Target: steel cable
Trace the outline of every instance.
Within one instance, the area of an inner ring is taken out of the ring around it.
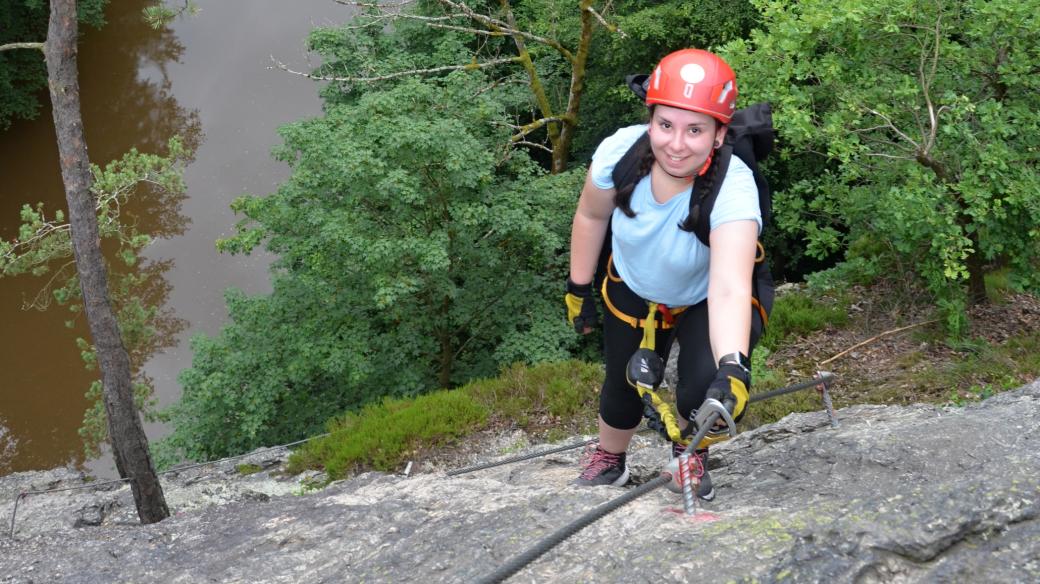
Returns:
[[[495,584],[505,580],[574,534],[613,511],[634,500],[672,481],[672,475],[668,472],[662,472],[658,477],[618,497],[603,504],[589,512],[540,541],[526,551],[515,557],[486,578],[478,581],[482,584]],[[718,413],[712,413],[708,417],[705,424],[694,437],[691,444],[699,444],[712,426],[720,417]]]
[[[791,393],[827,383],[835,379],[834,373],[823,372],[817,377],[785,387],[762,393],[749,396],[749,403],[753,403],[786,394]]]
[[[622,506],[666,484],[672,480],[672,476],[668,473],[663,473],[654,479],[627,492],[623,495],[607,502],[589,512],[545,538],[524,552],[515,557],[488,576],[478,581],[482,584],[490,584],[502,582],[577,532]]]
[[[593,438],[585,441],[528,454],[521,455],[517,455],[498,461],[482,463],[465,467],[447,472],[447,476],[456,476],[467,473],[512,463],[578,448],[594,443],[598,442],[599,438]]]

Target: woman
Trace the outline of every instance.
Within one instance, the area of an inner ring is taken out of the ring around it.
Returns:
[[[612,228],[612,254],[605,283],[604,340],[606,375],[600,395],[599,446],[587,456],[576,485],[624,485],[629,475],[624,453],[642,418],[643,404],[626,377],[626,365],[644,337],[638,319],[655,318],[657,353],[665,360],[673,336],[680,345],[676,394],[680,428],[684,428],[707,396],[720,400],[738,417],[743,413],[750,377],[748,356],[761,330],[761,319],[752,313],[752,274],[762,222],[753,172],[734,155],[724,176],[719,176],[712,155],[722,144],[735,107],[737,90],[734,72],[720,57],[706,51],[688,48],[665,56],[646,82],[646,102],[650,116],[650,124],[624,127],[601,143],[594,154],[573,222],[567,300],[569,319],[579,333],[587,334],[598,319],[592,295],[593,279],[609,224]],[[635,187],[616,189],[611,174],[617,162],[644,133],[650,138]],[[714,181],[723,181],[710,218],[710,247],[701,243],[692,231],[696,221],[693,191],[709,192]],[[706,472],[697,493],[708,501],[715,495]],[[666,309],[648,316],[650,302],[665,305]],[[673,453],[681,453],[685,446],[673,444]]]

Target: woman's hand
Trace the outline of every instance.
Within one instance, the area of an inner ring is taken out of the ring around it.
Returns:
[[[568,320],[578,334],[589,334],[599,322],[598,312],[592,294],[592,283],[580,285],[576,284],[568,277],[565,299]]]

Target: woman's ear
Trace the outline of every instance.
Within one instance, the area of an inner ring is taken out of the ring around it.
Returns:
[[[715,141],[715,149],[719,148],[723,144],[726,133],[728,129],[728,125],[717,122]]]

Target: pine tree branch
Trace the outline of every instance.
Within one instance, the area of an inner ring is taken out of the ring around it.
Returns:
[[[432,28],[434,28],[464,32],[479,35],[498,37],[510,36],[509,32],[501,30],[483,30],[452,25],[448,25],[433,23],[431,23],[426,25]]]
[[[519,57],[513,57],[482,62],[476,62],[463,65],[454,65],[403,71],[372,77],[331,77],[315,75],[293,70],[272,56],[270,57],[276,67],[292,74],[318,81],[351,82],[373,82],[414,75],[422,75],[461,70],[475,70],[503,64],[519,62]]]
[[[20,43],[11,43],[0,45],[0,52],[18,49],[31,49],[44,50],[44,42],[22,42]]]
[[[388,8],[396,8],[414,4],[415,0],[403,0],[399,2],[373,3],[359,2],[348,0],[334,0],[337,4],[365,8],[375,8],[381,10]]]
[[[523,145],[538,148],[551,153],[554,151],[543,144],[536,143],[525,140],[520,140],[518,141],[514,141],[514,146],[519,146]]]

